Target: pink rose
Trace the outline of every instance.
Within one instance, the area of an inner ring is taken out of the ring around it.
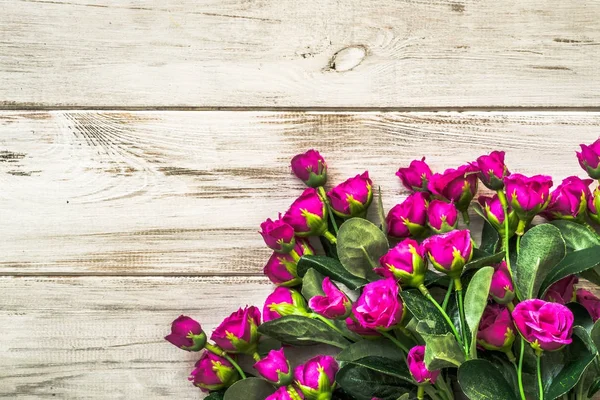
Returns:
[[[372,201],[372,182],[366,170],[364,173],[349,179],[330,190],[327,194],[332,208],[335,214],[343,218],[356,217],[365,217],[368,208]]]
[[[403,305],[398,295],[398,286],[393,277],[368,283],[364,288],[361,295],[353,306],[353,313],[359,324],[365,328],[385,330],[389,330],[399,323],[402,319],[403,313]]]
[[[502,261],[501,263],[496,265],[494,275],[493,273],[490,289],[490,295],[494,301],[500,304],[509,304],[514,298],[514,286],[510,274],[507,267],[506,261]]]
[[[206,335],[203,331],[200,324],[196,321],[189,317],[182,315],[172,322],[171,333],[164,338],[174,345],[182,349],[189,351],[201,351],[206,343]]]
[[[260,233],[268,247],[277,252],[282,253],[288,253],[295,247],[295,233],[293,227],[282,220],[280,215],[278,220],[274,221],[268,219],[261,224],[261,229]]]
[[[195,369],[192,371],[188,380],[193,381],[193,384],[205,392],[223,389],[231,385],[239,379],[239,374],[230,362],[224,358],[207,351],[205,351],[195,365]]]
[[[548,219],[563,219],[584,221],[587,209],[588,201],[591,197],[589,186],[594,180],[588,179],[581,179],[575,176],[571,176],[564,179],[560,185],[551,193],[550,201],[547,208],[543,214]]]
[[[470,164],[466,164],[455,169],[448,169],[442,174],[437,173],[432,175],[427,188],[434,194],[442,197],[454,203],[459,211],[463,212],[467,210],[472,199],[477,191],[477,168]]]
[[[570,275],[552,284],[548,289],[544,297],[545,301],[558,303],[564,305],[570,302],[575,301],[576,294],[574,285],[578,283],[579,279],[576,275]]]
[[[402,284],[413,287],[417,287],[423,284],[427,269],[425,260],[423,250],[417,241],[407,238],[400,242],[379,259],[381,267],[375,268],[375,272],[384,277],[389,278],[394,278],[400,280]]]
[[[263,318],[264,322],[279,318],[288,315],[305,315],[309,312],[306,308],[306,303],[301,294],[295,290],[285,287],[279,286],[266,298],[263,310]]]
[[[329,277],[325,277],[322,283],[322,289],[326,296],[314,296],[309,301],[309,307],[316,313],[330,319],[346,319],[350,313],[352,308],[352,304],[346,295],[332,283]]]
[[[428,181],[432,174],[431,169],[425,161],[425,156],[420,160],[413,160],[407,168],[400,168],[396,174],[401,180],[402,184],[410,191],[426,191]]]
[[[598,224],[600,224],[600,214],[597,212],[600,208],[600,186],[594,190],[592,195],[588,199],[588,215],[592,220]]]
[[[325,205],[317,192],[315,188],[307,188],[298,199],[295,200],[283,217],[284,222],[292,226],[297,236],[317,236],[323,234],[327,228],[327,210]]]
[[[573,313],[565,306],[561,304],[548,302],[538,299],[531,299],[520,302],[516,305],[512,313],[513,320],[516,327],[524,339],[530,343],[534,349],[538,349],[546,351],[555,351],[572,342],[571,338],[574,319]]]
[[[388,234],[393,237],[400,238],[411,236],[421,236],[426,231],[427,209],[427,200],[429,196],[427,193],[417,192],[409,196],[401,203],[393,207],[388,213],[386,220],[388,228]]]
[[[576,298],[578,303],[585,307],[594,322],[600,319],[600,299],[596,297],[593,293],[583,289],[578,289],[576,293]]]
[[[302,280],[297,275],[297,261],[289,254],[283,254],[274,252],[269,259],[262,272],[275,284],[279,286],[285,286],[292,287],[300,284]],[[298,256],[309,255],[314,254],[314,250],[306,240],[299,238],[296,242],[295,250]]]
[[[549,191],[553,183],[551,177],[542,175],[536,175],[532,177],[527,177],[520,174],[512,174],[505,178],[506,192],[509,203],[516,212],[520,220],[526,221],[532,218],[546,207],[550,199],[549,195]]]
[[[502,351],[511,347],[515,338],[515,331],[510,312],[506,306],[492,303],[486,307],[481,319],[477,336],[477,344],[488,350],[497,350]]]
[[[464,266],[471,260],[473,253],[473,244],[469,230],[455,230],[444,234],[431,236],[423,241],[422,245],[424,252],[428,257],[434,267],[439,271],[454,277],[460,276]]]
[[[296,389],[291,386],[289,387],[281,387],[274,393],[266,398],[265,400],[293,400],[296,398],[303,398],[303,396],[296,391]]]
[[[259,339],[258,328],[260,324],[260,312],[257,307],[252,306],[239,309],[224,320],[213,332],[211,339],[220,347],[229,353],[246,353],[250,354],[256,351],[256,347]]]
[[[352,318],[350,317],[345,320],[347,328],[351,331],[359,335],[369,338],[378,337],[382,335],[379,332],[373,329],[363,327]]]
[[[321,399],[323,394],[327,394],[332,392],[335,379],[339,366],[334,357],[326,355],[319,355],[310,359],[303,364],[296,367],[294,371],[294,376],[296,380],[296,384],[302,393],[309,399]]]
[[[444,233],[456,229],[458,222],[458,211],[453,203],[449,203],[439,200],[434,200],[429,203],[427,210],[428,224],[436,233]]]
[[[279,350],[271,350],[268,355],[255,363],[254,367],[263,378],[279,386],[286,386],[290,384],[292,380],[292,371],[289,362],[284,353],[283,347]]]
[[[410,372],[417,384],[428,383],[435,384],[440,372],[439,370],[430,371],[427,369],[424,361],[426,346],[422,345],[418,345],[410,349],[407,355],[407,362]]]
[[[600,138],[590,145],[580,144],[581,152],[576,152],[577,157],[580,165],[588,174],[592,179],[600,179]]]
[[[505,156],[505,151],[493,151],[488,155],[481,156],[476,160],[477,168],[479,171],[479,177],[482,183],[488,188],[496,191],[501,189],[504,187],[503,178],[510,174],[504,162]]]
[[[293,173],[309,187],[316,187],[323,186],[327,180],[327,166],[323,157],[315,149],[311,149],[306,152],[307,153],[295,155],[291,161],[291,166]]]
[[[486,196],[479,196],[478,201],[482,207],[485,217],[495,230],[498,231],[500,235],[504,236],[506,233],[505,224],[504,226],[505,217],[503,207],[497,194],[492,197]],[[513,236],[516,230],[518,222],[518,219],[515,212],[509,207],[509,213],[508,217],[509,221],[509,230],[508,234],[510,238]]]

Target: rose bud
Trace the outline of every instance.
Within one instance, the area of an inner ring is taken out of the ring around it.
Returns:
[[[422,244],[425,253],[428,257],[435,269],[448,275],[453,278],[458,278],[461,274],[464,266],[471,260],[473,253],[473,242],[471,238],[469,230],[456,230],[444,234],[432,236],[424,240]]]
[[[435,233],[444,233],[456,229],[458,222],[458,212],[454,204],[439,200],[434,200],[429,203],[429,205],[427,209],[428,225]]]
[[[315,149],[310,149],[305,153],[294,156],[291,161],[291,167],[294,174],[308,186],[314,188],[325,185],[327,178],[327,166],[323,157]]]
[[[285,355],[282,347],[280,350],[271,350],[266,357],[258,361],[254,365],[254,367],[264,379],[278,386],[286,386],[290,384],[292,380],[292,372],[290,364]]]
[[[338,364],[334,357],[326,355],[319,355],[310,359],[305,363],[296,367],[294,371],[295,381],[296,385],[304,395],[307,400],[318,400],[329,399],[332,392],[335,381],[335,376],[339,368]]]
[[[353,314],[360,325],[365,328],[381,330],[390,330],[396,325],[401,322],[404,312],[404,306],[398,295],[398,286],[393,277],[368,283],[364,288],[361,295],[353,306]]]
[[[511,303],[514,298],[515,294],[514,286],[505,261],[500,262],[502,263],[496,265],[494,275],[493,273],[490,289],[490,295],[495,302],[501,304],[506,304]]]
[[[195,368],[192,372],[188,380],[193,381],[193,384],[205,392],[219,390],[229,387],[239,379],[239,374],[232,364],[224,358],[207,351],[205,351],[195,365]]]
[[[600,299],[596,297],[593,293],[583,289],[578,289],[576,293],[576,299],[578,303],[585,307],[594,322],[600,319]]]
[[[503,207],[497,194],[492,197],[484,196],[479,196],[478,201],[481,206],[482,206],[484,214],[487,220],[498,233],[503,237],[506,235],[505,228],[505,217]],[[508,238],[512,237],[516,230],[518,223],[518,218],[515,212],[509,208],[508,219],[509,227]]]
[[[350,317],[345,320],[347,328],[351,331],[368,339],[380,337],[382,335],[378,331],[371,329],[362,327],[356,320]]]
[[[538,175],[531,177],[527,177],[520,174],[513,174],[505,178],[506,194],[510,205],[521,221],[529,221],[537,214],[544,210],[550,201],[549,191],[553,184],[550,176]],[[518,228],[517,234],[523,235],[525,226]]]
[[[307,315],[308,313],[306,302],[300,293],[296,290],[285,287],[278,287],[266,298],[263,310],[263,318],[264,322],[279,318],[288,315]]]
[[[574,316],[570,309],[563,305],[558,303],[553,303],[538,299],[528,299],[517,304],[512,312],[513,321],[517,329],[525,340],[530,343],[533,349],[538,353],[541,351],[555,351],[572,342],[571,336],[573,328]]]
[[[590,179],[581,179],[575,176],[571,176],[564,179],[560,185],[551,193],[550,201],[546,210],[544,211],[543,216],[549,220],[558,219],[574,220],[580,222],[584,222],[588,204],[588,200],[591,196],[589,185],[594,181]]]
[[[453,169],[448,169],[442,174],[437,173],[432,175],[428,184],[428,189],[434,194],[454,203],[456,207],[459,211],[464,212],[468,209],[470,203],[477,191],[477,168],[469,164]]]
[[[407,364],[411,374],[417,384],[430,383],[434,385],[440,373],[439,369],[431,371],[427,369],[424,361],[426,346],[422,345],[417,345],[410,349],[407,355]]]
[[[316,189],[312,188],[307,188],[298,199],[295,200],[283,217],[283,221],[292,226],[297,236],[318,236],[324,233],[327,229],[327,209]]]
[[[545,301],[557,303],[565,305],[566,304],[575,301],[576,297],[576,291],[574,285],[578,283],[579,279],[576,275],[570,275],[554,283],[548,288],[544,297]]]
[[[409,196],[401,203],[393,207],[389,212],[386,218],[388,229],[388,234],[393,237],[400,238],[404,238],[412,235],[418,237],[422,236],[427,230],[426,222],[427,218],[427,205],[428,193],[418,192]]]
[[[295,247],[295,233],[292,227],[281,219],[281,213],[279,219],[275,221],[268,219],[261,224],[261,232],[259,232],[262,236],[267,246],[276,252],[281,253],[289,253]]]
[[[337,215],[343,218],[358,217],[365,217],[368,208],[372,201],[372,182],[368,175],[368,170],[362,174],[349,179],[333,188],[327,193],[333,212]]]
[[[391,277],[401,281],[402,284],[413,287],[418,287],[423,284],[427,269],[422,248],[417,241],[407,238],[400,242],[379,259],[381,268],[375,268],[375,272],[384,277],[389,278]]]
[[[283,286],[292,287],[300,284],[303,280],[297,276],[297,261],[290,254],[273,253],[263,269],[263,273],[275,284],[279,286]],[[295,250],[298,256],[309,255],[314,254],[314,250],[306,240],[299,238],[296,242]]]
[[[479,171],[479,178],[484,185],[490,189],[497,191],[502,189],[504,185],[503,179],[510,174],[504,162],[505,156],[505,151],[493,151],[488,155],[483,155],[476,159],[477,168]]]
[[[229,353],[238,353],[253,354],[256,350],[259,338],[258,327],[260,324],[260,312],[257,307],[251,306],[243,309],[241,308],[225,319],[214,331],[211,338],[220,348]]]
[[[309,301],[309,307],[316,313],[324,317],[331,319],[345,319],[350,315],[352,308],[352,304],[348,297],[332,283],[329,277],[325,277],[322,283],[322,289],[325,295],[326,296],[314,296]]]
[[[600,179],[600,138],[590,145],[580,144],[581,152],[576,152],[577,157],[579,161],[580,166],[586,171],[591,178],[596,179]]]
[[[494,303],[487,306],[481,318],[479,328],[477,335],[477,344],[487,350],[506,351],[510,349],[515,339],[515,331],[510,312],[506,306]]]
[[[594,190],[593,194],[588,199],[588,216],[596,223],[600,224],[600,213],[597,211],[600,210],[600,186]]]
[[[265,400],[300,400],[303,398],[296,390],[296,389],[291,386],[287,387],[281,387],[274,393],[268,396]]]
[[[182,315],[172,322],[171,333],[164,338],[174,345],[184,350],[191,351],[199,351],[203,349],[206,343],[207,337],[203,331],[200,324],[196,321],[189,317]]]
[[[427,187],[428,181],[432,174],[431,169],[425,161],[425,156],[420,160],[413,160],[407,168],[400,168],[396,174],[401,180],[402,184],[410,191],[427,191]]]

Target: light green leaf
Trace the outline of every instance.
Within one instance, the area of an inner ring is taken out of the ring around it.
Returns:
[[[361,218],[351,218],[343,223],[339,230],[337,238],[337,246],[338,256],[342,265],[353,275],[366,279],[372,277],[377,276],[373,271],[374,268],[379,267],[379,258],[389,251],[389,246],[386,235],[375,225],[369,221]]]
[[[487,360],[481,359],[467,361],[460,366],[458,370],[458,380],[461,388],[467,397],[471,400],[517,400],[517,395],[510,385],[495,366]]]
[[[599,245],[600,245],[600,237],[582,225],[574,222],[563,220],[556,220],[549,223],[559,229],[562,236],[565,241],[566,245],[568,251],[576,251]]]
[[[301,293],[307,301],[316,296],[320,296],[324,295],[322,288],[322,284],[324,276],[311,267],[303,277]]]
[[[467,288],[464,305],[465,309],[465,318],[471,333],[471,340],[470,353],[472,358],[477,358],[476,343],[477,333],[480,321],[487,304],[488,297],[492,278],[494,271],[494,267],[484,267],[477,271],[471,280]]]
[[[237,400],[241,399],[250,400],[263,400],[275,392],[275,387],[266,381],[258,378],[251,377],[235,383],[226,391],[223,400]]]
[[[300,258],[297,267],[297,272],[300,277],[304,277],[308,270],[312,268],[323,275],[328,276],[333,280],[342,283],[351,290],[355,290],[367,284],[369,282],[362,278],[353,275],[345,269],[339,261],[333,258],[319,255],[307,255]]]
[[[320,321],[307,317],[295,315],[289,315],[266,322],[259,326],[258,330],[262,334],[287,344],[299,346],[306,346],[321,343],[331,345],[343,349],[350,344],[342,335],[326,324]]]
[[[390,341],[386,339],[364,339],[352,344],[338,354],[335,358],[339,361],[351,362],[367,356],[375,356],[384,357],[392,360],[404,362],[405,356],[401,350],[394,344]]]
[[[430,321],[420,321],[417,325],[417,331],[426,343],[425,360],[425,364],[429,370],[435,370],[450,367],[456,367],[462,364],[465,360],[465,356],[461,347],[452,333],[438,334],[432,333],[433,323]]]
[[[351,362],[353,363],[384,374],[394,376],[411,384],[415,383],[405,362],[398,362],[385,357],[375,356],[368,356]]]
[[[417,321],[428,321],[434,325],[433,329],[431,331],[432,334],[443,334],[452,332],[451,328],[446,321],[438,309],[424,296],[420,293],[415,291],[402,291],[401,295],[404,304],[409,311]]]

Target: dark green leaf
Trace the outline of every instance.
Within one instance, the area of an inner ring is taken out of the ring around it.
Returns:
[[[599,286],[600,286],[600,267],[595,267],[595,268],[584,271],[580,274],[583,278]]]
[[[458,380],[461,388],[466,395],[471,400],[517,400],[517,395],[499,371],[493,364],[486,360],[480,359],[466,361],[458,368]]]
[[[351,393],[356,400],[370,400],[374,397],[384,400],[395,400],[405,393],[410,393],[413,397],[416,391],[414,385],[408,383],[404,380],[397,377],[385,374],[353,363],[349,363],[341,368],[336,375],[336,381],[346,393]]]
[[[433,334],[431,321],[420,321],[417,326],[417,331],[426,343],[425,360],[425,364],[429,370],[435,370],[450,367],[456,367],[465,361],[465,356],[461,347],[452,333],[438,334]]]
[[[471,334],[471,338],[476,338],[477,333],[480,321],[487,304],[492,277],[494,273],[494,268],[486,266],[477,271],[471,280],[466,291],[464,304],[465,318]],[[470,349],[471,357],[475,358],[477,353],[476,346],[476,340],[472,339]]]
[[[337,248],[335,244],[333,244],[323,236],[319,236],[319,241],[321,244],[326,256],[332,258],[336,260],[338,260],[337,252]]]
[[[417,321],[430,321],[435,325],[431,332],[433,334],[444,334],[452,331],[450,327],[438,309],[424,296],[420,293],[415,291],[404,291],[400,293],[406,307]]]
[[[414,384],[414,381],[405,362],[400,362],[383,357],[377,356],[368,356],[351,362],[352,363],[384,374],[393,376],[406,381],[410,384]]]
[[[569,346],[569,350],[579,349],[578,353],[570,355],[571,361],[566,365],[562,369],[553,380],[549,387],[545,389],[545,397],[549,400],[553,400],[561,396],[566,393],[576,385],[588,366],[593,360],[595,356],[582,344],[579,338],[575,337],[574,336],[573,341],[578,341],[581,343],[577,347],[575,343]],[[541,362],[544,362],[543,357]]]
[[[223,400],[237,400],[241,399],[250,400],[262,400],[274,393],[276,389],[266,381],[262,379],[251,377],[234,383],[225,393]]]
[[[434,272],[435,271],[427,270],[426,273],[424,284],[427,287],[436,286],[440,286],[446,288],[450,285],[450,279],[447,275]]]
[[[261,357],[265,357],[271,350],[278,350],[282,347],[282,343],[280,341],[270,338],[266,337],[262,337],[258,345],[258,352]]]
[[[589,334],[591,331],[594,324],[591,317],[589,313],[585,307],[578,303],[570,303],[566,305],[574,314],[574,326],[580,326],[584,328]]]
[[[595,267],[600,264],[600,245],[595,246],[569,253],[553,268],[544,280],[539,293],[544,293],[552,284],[567,276],[580,273],[584,271]]]
[[[595,322],[595,323],[591,331],[590,336],[596,347],[596,348],[600,350],[600,319]]]
[[[521,239],[520,245],[520,249],[517,259],[516,268],[514,269],[516,286],[523,300],[537,297],[543,281],[553,268],[564,258],[566,251],[565,243],[558,228],[550,224],[542,224],[534,227],[525,233]]]
[[[309,300],[315,296],[320,296],[324,295],[322,288],[322,284],[324,276],[313,268],[310,268],[303,277],[302,282],[302,287],[301,292],[305,299]]]
[[[397,346],[387,339],[377,339],[373,340],[369,339],[365,339],[352,344],[340,352],[335,358],[339,361],[345,361],[347,362],[354,361],[367,356],[376,356],[385,357],[392,360],[404,362],[405,357],[401,350]]]
[[[210,392],[210,394],[205,397],[204,400],[224,400],[225,390],[220,390],[222,391],[216,391]]]
[[[588,393],[588,397],[591,398],[595,395],[594,394],[600,391],[600,378],[598,378],[590,387]]]
[[[597,234],[592,232],[584,226],[574,222],[562,220],[556,220],[551,222],[551,224],[558,228],[565,242],[568,251],[575,251],[584,249],[598,245],[600,245],[600,239]]]
[[[352,274],[366,279],[366,278],[374,275],[373,269],[379,266],[379,258],[388,252],[389,246],[386,235],[375,225],[369,221],[361,218],[351,218],[342,224],[339,230],[337,238],[337,248],[340,261],[346,270]]]
[[[368,281],[362,278],[353,275],[344,268],[340,262],[330,257],[315,255],[308,255],[302,257],[298,263],[297,268],[297,272],[300,277],[303,277],[310,268],[314,268],[318,272],[326,276],[328,276],[333,280],[342,283],[350,289],[355,290],[368,283]]]
[[[480,268],[486,266],[491,266],[494,264],[501,262],[504,258],[505,254],[503,251],[495,254],[489,254],[483,251],[478,249],[474,249],[473,253],[473,257],[471,261],[464,266],[463,275],[466,271]]]
[[[385,210],[384,211],[382,196],[380,187],[378,187],[378,214],[380,221],[381,229],[384,234],[387,235],[387,224]]]
[[[481,250],[486,252],[492,254],[496,253],[496,249],[497,249],[500,238],[498,233],[494,227],[488,222],[484,220],[483,223],[481,244],[480,247]]]
[[[323,322],[303,316],[290,315],[266,322],[259,326],[260,333],[287,344],[301,346],[313,345],[320,343],[331,345],[340,348],[345,348],[350,344],[343,336]]]

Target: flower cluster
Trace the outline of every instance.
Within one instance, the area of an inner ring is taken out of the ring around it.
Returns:
[[[261,308],[246,306],[229,315],[208,337],[199,323],[184,315],[176,319],[166,340],[186,351],[202,352],[189,379],[199,388],[226,399],[243,396],[250,400],[397,399],[408,393],[408,398],[453,400],[452,382],[457,376],[460,387],[469,398],[555,398],[574,390],[591,397],[600,389],[600,361],[594,340],[600,332],[600,299],[584,288],[587,280],[600,285],[600,238],[594,224],[600,223],[600,189],[591,190],[589,186],[600,177],[600,140],[576,153],[580,164],[591,179],[569,176],[553,189],[552,177],[542,175],[528,176],[508,170],[503,151],[494,151],[458,167],[435,172],[422,157],[399,169],[396,175],[409,194],[385,214],[379,198],[379,225],[368,221],[374,196],[373,182],[366,171],[328,189],[328,163],[315,149],[293,157],[290,169],[307,187],[276,220],[268,218],[260,226],[260,234],[272,253],[262,271],[275,286]],[[332,350],[299,363],[287,357],[287,346],[327,344]],[[480,215],[481,234],[473,234],[469,211]],[[243,370],[243,357],[253,358],[253,371]],[[537,375],[536,384],[524,383]],[[490,387],[507,393],[492,393]],[[542,370],[553,371],[542,378]]]

